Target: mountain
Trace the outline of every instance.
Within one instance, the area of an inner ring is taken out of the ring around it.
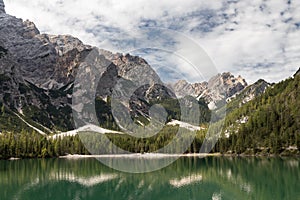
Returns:
[[[100,123],[102,133],[107,134],[108,138],[120,147],[131,152],[151,152],[161,148],[170,143],[179,129],[197,131],[195,139],[186,152],[199,152],[206,136],[209,124],[214,131],[214,122],[219,123],[217,118],[211,121],[212,112],[227,113],[221,137],[213,151],[224,153],[267,155],[265,154],[299,155],[300,143],[300,118],[299,114],[300,68],[293,77],[275,84],[271,84],[261,79],[250,85],[240,76],[236,77],[229,72],[218,74],[207,81],[196,83],[189,83],[185,80],[167,84],[163,83],[147,61],[140,57],[121,53],[114,53],[84,44],[78,39],[68,35],[55,35],[41,34],[34,24],[28,20],[24,21],[5,13],[3,0],[0,1],[0,158],[19,157],[49,157],[63,155],[67,153],[77,153],[88,154],[74,130],[78,126],[91,128],[90,124]],[[128,129],[132,127],[120,127],[123,122],[112,113],[119,115],[123,120],[131,126],[139,125],[139,132],[149,129],[148,125],[155,121],[150,128],[159,128],[162,124],[160,120],[166,118],[167,122],[158,134],[152,137],[142,139],[122,133],[122,128]],[[155,116],[151,114],[152,109],[159,111],[159,107],[152,107],[157,103],[165,108],[166,112],[157,112]],[[47,136],[58,132],[64,132],[62,140],[55,140],[61,137]],[[200,120],[195,117],[192,111],[199,106]],[[186,121],[181,117],[185,114],[191,117],[192,121]],[[97,146],[107,145],[98,140]],[[184,106],[188,109],[182,112],[180,106]],[[95,110],[95,115],[91,114],[90,109]],[[73,116],[77,118],[75,127]],[[226,98],[226,107],[222,102]],[[113,111],[113,105],[118,109]],[[35,148],[28,148],[31,144]],[[67,136],[74,137],[70,140]],[[179,146],[184,144],[179,141]],[[171,148],[177,149],[176,145]]]
[[[226,117],[223,135],[224,141],[219,150],[224,152],[228,151],[238,153],[257,154],[279,154],[284,155],[299,154],[300,144],[300,117],[299,113],[300,109],[299,93],[300,89],[300,75],[295,73],[295,76],[287,79],[271,86],[263,80],[260,80],[251,87],[245,89],[237,98],[241,99],[243,103],[234,108],[232,106]],[[252,92],[257,93],[261,93],[262,94],[251,99],[246,95]],[[231,101],[228,105],[232,103]]]
[[[215,104],[219,101],[223,99],[229,98],[243,90],[247,86],[247,82],[241,76],[235,77],[229,72],[219,74],[211,78],[208,82],[196,83],[189,83],[184,80],[180,80],[170,86],[174,89],[174,91],[177,96],[181,96],[190,95],[197,98],[204,98],[209,105],[211,109],[215,108]]]
[[[255,98],[257,96],[265,92],[265,91],[271,84],[262,79],[259,79],[259,80],[243,89],[240,93],[236,93],[236,94],[227,99],[227,102],[229,102],[233,99],[240,99],[242,104],[246,103],[251,100]]]
[[[32,22],[27,21],[23,21],[5,13],[3,6],[0,15],[0,45],[1,55],[0,59],[1,87],[1,96],[0,100],[5,106],[7,113],[13,112],[17,112],[28,121],[33,121],[52,129],[68,129],[72,128],[70,98],[72,91],[71,87],[68,87],[74,79],[75,73],[75,69],[82,60],[84,56],[91,50],[91,47],[83,45],[79,40],[70,36],[53,36],[40,33]],[[4,6],[3,1],[0,2]]]
[[[242,90],[235,94],[229,98],[227,98],[226,111],[228,113],[234,110],[235,109],[240,107],[246,103],[254,99],[264,93],[265,93],[266,89],[271,86],[271,84],[262,79],[260,79],[254,83],[250,85],[249,85]]]
[[[29,125],[37,127],[46,134],[57,131],[67,131],[75,128],[72,111],[79,113],[79,118],[88,120],[92,117],[84,112],[85,107],[92,106],[95,100],[96,114],[101,126],[108,128],[118,129],[112,116],[111,101],[113,95],[119,101],[123,115],[129,112],[132,119],[137,123],[148,124],[150,117],[149,108],[156,103],[160,103],[166,106],[169,121],[173,119],[179,119],[179,108],[173,109],[174,105],[180,106],[173,91],[166,86],[147,62],[141,57],[118,53],[114,53],[84,44],[78,39],[68,35],[56,35],[41,34],[32,21],[22,20],[5,13],[3,0],[0,0],[0,83],[0,103],[3,108],[3,119],[1,119],[1,130],[18,131],[32,129]],[[87,95],[91,88],[85,88],[90,85],[96,92],[95,99],[84,98],[82,102],[75,102],[74,99]],[[91,86],[91,80],[95,80],[100,78],[98,85]],[[207,110],[206,106],[199,100],[199,106]],[[130,92],[135,87],[134,94]],[[81,83],[75,82],[82,79]],[[6,117],[11,120],[5,121]],[[82,86],[81,90],[76,90]],[[81,69],[86,71],[82,73]]]

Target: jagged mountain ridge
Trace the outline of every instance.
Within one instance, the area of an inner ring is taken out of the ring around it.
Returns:
[[[190,95],[197,98],[204,98],[211,108],[213,108],[215,103],[223,99],[229,98],[236,94],[240,92],[247,87],[247,83],[244,78],[240,76],[236,77],[229,72],[224,72],[226,73],[219,74],[213,77],[207,82],[205,81],[201,83],[189,83],[185,80],[181,80],[171,85],[175,92],[176,96],[181,96]]]
[[[243,90],[239,92],[227,99],[226,109],[226,113],[228,114],[233,111],[241,107],[245,104],[252,100],[253,100],[266,92],[266,91],[272,84],[269,83],[262,79],[259,79],[259,80],[243,89]]]
[[[0,0],[1,7],[0,12],[0,66],[1,82],[0,101],[9,109],[14,112],[19,112],[23,117],[36,121],[44,126],[52,129],[69,130],[74,128],[72,117],[72,108],[71,108],[74,83],[79,67],[87,64],[91,64],[92,60],[86,61],[86,57],[93,51],[99,53],[94,59],[99,59],[101,63],[105,63],[101,72],[97,75],[103,79],[97,89],[97,96],[105,101],[111,94],[115,83],[121,80],[128,85],[136,85],[135,77],[139,77],[142,80],[147,80],[150,85],[139,90],[139,93],[135,93],[130,102],[124,102],[125,107],[131,111],[133,116],[138,114],[143,114],[147,115],[148,103],[152,99],[170,98],[175,97],[170,90],[165,87],[159,77],[146,61],[139,57],[127,54],[113,53],[83,44],[80,40],[68,35],[53,35],[41,34],[33,23],[27,20],[25,21],[9,15],[5,13],[3,0]],[[103,105],[107,102],[101,101]],[[87,91],[82,91],[82,95]],[[81,102],[85,104],[90,102]]]
[[[135,78],[138,76],[140,80],[149,80],[150,84],[146,87],[139,88],[131,98],[129,102],[123,102],[125,109],[129,109],[132,116],[139,116],[148,117],[148,110],[152,103],[162,99],[175,98],[174,93],[163,84],[159,77],[147,62],[141,57],[118,53],[113,53],[106,50],[100,49],[84,44],[78,39],[68,35],[56,35],[41,34],[33,22],[16,18],[5,13],[4,4],[2,0],[0,0],[0,73],[1,77],[0,100],[11,111],[20,113],[23,117],[53,130],[70,130],[74,128],[72,117],[72,98],[75,78],[77,74],[79,67],[86,64],[86,57],[93,52],[100,52],[95,58],[109,66],[107,69],[103,69],[98,75],[104,79],[97,88],[98,104],[100,116],[105,120],[111,117],[107,97],[111,96],[115,83],[121,80],[125,84],[121,86],[126,90],[126,84],[135,85]],[[247,84],[245,80],[239,76],[236,78],[229,73],[223,73],[211,78],[208,82],[191,84],[184,81],[175,83],[173,88],[175,92],[181,92],[179,96],[183,96],[190,95],[199,98],[205,98],[208,103],[212,102],[214,103],[222,98],[231,96],[243,90]],[[75,105],[75,108],[81,108],[81,105]],[[82,91],[81,96],[86,91]],[[92,102],[82,102],[87,104]],[[160,84],[152,84],[155,82]]]
[[[41,35],[32,22],[22,20],[6,14],[0,14],[0,24],[1,28],[0,33],[1,37],[0,41],[2,45],[10,54],[14,56],[19,66],[20,74],[27,80],[39,87],[45,89],[57,89],[69,83],[74,78],[75,72],[74,68],[78,67],[78,64],[83,60],[85,55],[91,50],[91,46],[83,45],[81,41],[71,36],[57,36],[42,34]]]
[[[237,98],[237,95],[239,95],[238,99],[239,97],[241,100],[241,104],[244,104],[252,100],[259,95],[265,92],[266,89],[271,86],[271,84],[262,79],[259,79],[259,80],[252,84],[247,87],[239,93],[237,93],[226,100],[228,101],[228,102],[232,100]]]

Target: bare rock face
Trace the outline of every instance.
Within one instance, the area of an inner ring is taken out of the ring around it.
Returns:
[[[149,101],[173,97],[173,93],[165,88],[159,77],[144,59],[127,54],[113,53],[83,44],[80,40],[68,35],[55,35],[41,34],[33,22],[22,20],[5,13],[3,0],[0,0],[0,102],[2,102],[14,112],[18,112],[28,118],[50,129],[67,130],[74,128],[72,122],[72,98],[75,95],[85,95],[88,91],[83,89],[74,94],[73,90],[77,85],[73,86],[77,77],[81,78],[86,81],[86,87],[93,81],[89,77],[101,77],[100,84],[92,86],[97,90],[96,95],[102,99],[104,104],[106,99],[111,95],[117,83],[120,82],[120,88],[116,91],[122,96],[131,95],[129,92],[127,95],[128,86],[139,88],[133,95],[131,102],[122,102],[125,108],[131,111],[133,116],[139,113],[143,114],[147,113],[150,106]],[[104,67],[100,71],[94,72],[89,65],[97,63]],[[80,102],[74,106],[77,108],[82,108],[82,104],[90,104],[95,100],[91,98],[89,102]],[[107,111],[99,110],[100,114],[105,117],[109,115]],[[79,70],[84,67],[84,74]],[[92,56],[94,60],[86,59]],[[145,88],[142,83],[147,83]],[[97,76],[88,76],[92,74]],[[87,114],[85,117],[90,118]],[[106,107],[109,105],[101,105]],[[90,54],[95,54],[94,57]]]
[[[252,100],[259,95],[264,93],[265,92],[267,88],[271,86],[271,84],[262,79],[261,79],[248,86],[239,94],[239,98],[241,102],[240,104],[244,104]],[[229,100],[230,102],[230,99]]]
[[[15,61],[19,64],[21,73],[24,79],[44,89],[57,89],[74,80],[74,70],[78,65],[79,62],[83,60],[85,54],[88,53],[91,47],[82,43],[81,41],[76,38],[69,36],[53,36],[44,34],[40,34],[34,23],[27,20],[25,21],[3,13],[0,17],[0,39],[2,46],[16,58]]]
[[[44,34],[40,34],[34,23],[27,20],[25,21],[9,15],[4,12],[4,2],[0,0],[0,102],[4,103],[6,107],[14,112],[18,112],[26,117],[51,129],[68,130],[73,128],[71,104],[72,86],[78,65],[84,60],[85,56],[90,51],[91,47],[84,44],[76,38],[69,36],[53,36]]]
[[[156,73],[146,61],[142,58],[137,56],[133,56],[129,54],[114,53],[104,50],[100,50],[101,54],[102,54],[106,57],[105,58],[109,60],[118,67],[118,75],[126,79],[132,80],[137,78],[141,80],[148,80],[148,82],[152,82],[152,84],[158,83],[162,83],[159,77]]]
[[[3,0],[0,0],[0,14],[3,13],[5,13],[5,6]]]
[[[208,88],[211,100],[212,101],[217,101],[222,99],[226,99],[241,91],[247,86],[247,82],[241,76],[235,77],[229,72],[219,74],[214,77],[211,78],[208,82]]]
[[[184,80],[181,80],[172,85],[176,95],[179,96],[183,96],[190,95],[197,98],[203,98],[208,102],[206,103],[216,102],[230,97],[243,90],[247,85],[246,81],[241,76],[235,77],[230,73],[228,72],[226,73],[219,74],[211,78],[208,82],[196,83],[191,84]]]
[[[207,89],[207,82],[199,83],[195,83],[191,84],[189,83],[185,80],[180,80],[173,85],[170,86],[174,89],[174,90],[177,96],[181,97],[182,96],[190,95],[196,97],[200,96],[198,95],[200,94]]]

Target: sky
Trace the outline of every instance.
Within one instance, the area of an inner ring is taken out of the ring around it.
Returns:
[[[300,66],[300,1],[296,0],[219,0],[213,1],[191,0],[124,0],[120,1],[114,0],[36,0],[32,1],[24,0],[4,0],[6,7],[6,12],[23,19],[28,19],[34,22],[41,33],[56,34],[68,34],[77,37],[85,43],[115,52],[129,52],[135,55],[143,56],[161,75],[163,80],[180,79],[184,78],[191,82],[200,82],[200,74],[205,80],[210,74],[203,69],[214,69],[210,71],[225,72],[229,71],[235,75],[240,75],[245,78],[248,83],[252,83],[261,78],[269,82],[277,82],[293,75]]]

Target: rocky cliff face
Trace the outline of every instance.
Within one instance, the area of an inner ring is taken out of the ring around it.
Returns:
[[[5,13],[3,0],[0,0],[0,80],[1,84],[0,91],[0,101],[4,103],[12,112],[19,112],[23,117],[37,122],[52,129],[58,127],[63,130],[72,128],[71,111],[71,101],[72,87],[66,87],[71,85],[76,74],[76,69],[83,60],[85,55],[89,53],[91,47],[83,44],[80,40],[70,36],[56,36],[41,34],[33,23],[27,20],[25,21],[9,15]]]
[[[85,55],[90,51],[91,47],[83,44],[77,39],[70,36],[51,36],[53,35],[40,34],[38,30],[33,23],[27,20],[25,21],[3,13],[0,17],[0,31],[2,47],[6,49],[10,54],[14,56],[16,61],[20,67],[21,75],[27,80],[39,87],[46,89],[57,89],[74,80],[75,70],[79,63],[83,60]]]
[[[177,96],[183,96],[190,95],[196,97],[200,96],[198,95],[200,94],[207,89],[207,82],[199,83],[195,83],[191,84],[189,83],[185,80],[180,80],[174,84],[171,85],[171,86],[174,90]]]
[[[5,13],[5,6],[3,0],[0,0],[0,14],[3,13]]]
[[[174,89],[176,96],[183,96],[190,95],[197,98],[204,98],[208,104],[209,103],[213,104],[225,98],[229,98],[243,90],[247,86],[247,82],[241,76],[235,77],[229,72],[225,73],[219,74],[211,78],[208,82],[196,83],[191,84],[184,80],[181,80],[170,86]]]
[[[19,112],[24,117],[39,123],[51,129],[68,130],[73,128],[72,112],[71,108],[74,82],[80,67],[85,66],[86,73],[82,77],[87,81],[87,85],[92,81],[90,76],[92,72],[89,67],[93,62],[104,63],[104,68],[97,72],[97,77],[101,77],[100,83],[95,88],[97,96],[103,100],[101,104],[107,104],[106,99],[110,97],[117,83],[122,83],[119,91],[124,97],[128,86],[139,87],[139,84],[148,83],[147,87],[142,87],[137,90],[128,102],[122,102],[127,110],[128,108],[134,117],[139,113],[146,116],[152,99],[172,98],[174,96],[171,91],[164,87],[159,77],[143,58],[126,54],[114,53],[89,46],[84,44],[78,39],[68,35],[56,35],[41,34],[33,22],[16,18],[5,13],[3,0],[0,0],[0,101],[2,102],[10,109],[14,112]],[[86,59],[92,52],[96,54],[93,60]],[[76,95],[83,95],[87,92],[83,90]],[[92,102],[80,102],[83,104],[88,104]],[[75,105],[76,108],[81,108],[81,105]],[[99,110],[99,112],[109,112],[107,111]],[[110,113],[104,113],[105,117]],[[109,107],[109,105],[101,105],[104,106]]]
[[[243,90],[239,96],[239,98],[242,98],[242,104],[246,103],[252,100],[259,95],[264,93],[265,92],[267,88],[271,86],[271,84],[262,79],[259,80],[253,84],[248,86],[248,87]]]
[[[262,79],[261,79],[256,82],[246,87],[246,88],[239,92],[233,95],[229,98],[227,98],[227,114],[234,110],[239,108],[248,102],[265,93],[266,89],[272,85]],[[241,120],[244,121],[246,120]]]

